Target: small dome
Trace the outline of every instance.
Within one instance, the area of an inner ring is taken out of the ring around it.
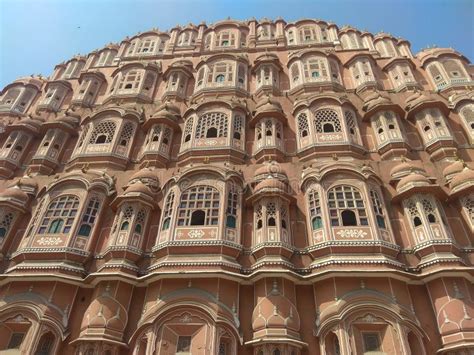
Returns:
[[[466,183],[474,183],[474,170],[472,170],[465,166],[464,170],[453,177],[450,183],[450,188],[455,189]]]
[[[127,322],[127,315],[124,308],[115,300],[108,296],[100,296],[90,304],[85,313],[81,326],[81,330],[91,327],[94,328],[106,328],[112,331],[123,332]]]
[[[280,104],[278,101],[274,100],[269,97],[266,97],[257,102],[256,107],[256,111],[252,119],[252,122],[255,122],[265,117],[274,117],[279,119],[285,122],[286,120],[284,113]]]
[[[283,192],[287,191],[286,184],[272,177],[269,178],[265,179],[258,183],[255,188],[255,192],[259,192],[265,190],[279,190]]]
[[[133,174],[129,180],[129,184],[127,185],[131,186],[136,183],[140,182],[145,185],[150,189],[154,191],[156,191],[159,187],[159,181],[155,171],[151,169],[147,168],[144,168]]]
[[[296,332],[299,332],[300,328],[300,318],[297,310],[294,304],[287,298],[279,293],[278,290],[273,289],[270,294],[259,301],[254,309],[252,316],[252,327],[254,332],[270,328],[277,329],[285,329]]]
[[[139,180],[143,179],[150,180],[154,180],[158,181],[158,178],[156,174],[153,170],[148,168],[144,168],[135,173],[131,176],[130,181],[131,182],[135,180]]]
[[[254,176],[255,178],[259,177],[264,178],[269,176],[284,175],[286,178],[286,173],[282,170],[280,165],[276,164],[273,164],[269,163],[271,164],[266,164],[260,167],[255,171]]]
[[[68,115],[66,115],[57,119],[57,121],[74,127],[80,122],[80,119],[76,117]]]
[[[18,187],[16,186],[7,189],[0,193],[0,197],[4,199],[13,200],[15,200],[21,203],[27,203],[29,199],[28,195]]]
[[[150,189],[150,188],[140,181],[137,181],[127,187],[124,193],[124,195],[135,194],[144,194],[150,196],[154,195],[153,194]]]
[[[428,180],[426,176],[422,175],[419,173],[412,173],[402,178],[397,185],[397,190],[402,190],[409,185],[423,186],[427,186],[431,185],[430,181]]]
[[[390,172],[391,177],[395,179],[404,177],[413,173],[425,173],[424,169],[416,165],[411,161],[401,161],[403,162],[393,167]]]
[[[175,105],[168,103],[166,103],[162,105],[158,108],[158,110],[151,116],[155,118],[161,117],[159,118],[167,118],[172,120],[176,120],[176,116],[180,116],[180,111],[178,107]]]
[[[459,160],[458,160],[453,163],[449,165],[443,170],[443,174],[445,178],[449,180],[450,179],[455,175],[463,171],[465,165],[463,161]]]

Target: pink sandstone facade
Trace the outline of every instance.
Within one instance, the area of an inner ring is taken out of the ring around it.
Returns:
[[[0,354],[155,355],[274,355],[425,354],[474,355],[474,149],[474,68],[465,56],[450,48],[429,48],[413,56],[409,42],[386,33],[373,34],[317,20],[302,20],[291,24],[279,19],[239,21],[226,20],[210,25],[176,27],[165,33],[154,29],[57,65],[51,77],[34,76],[18,79],[0,91]]]

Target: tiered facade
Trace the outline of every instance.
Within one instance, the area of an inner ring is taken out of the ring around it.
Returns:
[[[474,355],[474,149],[474,69],[463,55],[450,48],[430,48],[412,56],[409,42],[385,33],[373,34],[317,20],[303,20],[291,23],[280,20],[240,21],[226,20],[210,25],[176,27],[165,33],[155,29],[57,65],[51,77],[33,76],[16,80],[0,92],[0,353],[16,354],[137,355],[269,355],[429,354]]]

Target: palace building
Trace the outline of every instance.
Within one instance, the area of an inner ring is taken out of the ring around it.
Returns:
[[[165,32],[154,29],[58,64],[50,77],[35,76],[19,78],[0,91],[0,354],[63,355],[399,355],[473,355],[474,349],[474,67],[464,55],[451,48],[430,48],[413,55],[408,41],[385,33],[374,34],[312,18],[289,23],[282,19],[237,21],[228,19],[212,24],[179,26]]]

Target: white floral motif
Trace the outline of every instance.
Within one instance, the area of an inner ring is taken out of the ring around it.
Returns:
[[[197,238],[199,239],[203,237],[205,233],[204,232],[204,231],[196,229],[194,229],[188,232],[188,236],[192,239],[196,239]]]
[[[338,235],[343,238],[365,238],[367,235],[367,233],[361,230],[349,229],[345,230],[341,230],[337,232]]]
[[[179,321],[182,323],[188,323],[192,321],[192,319],[190,315],[186,313],[187,314],[185,314],[181,317]]]
[[[329,135],[321,135],[320,139],[323,141],[334,140],[338,140],[342,139],[342,136],[337,134],[331,134]]]
[[[57,245],[62,243],[62,242],[61,238],[57,237],[43,237],[37,241],[38,244],[43,245]]]

